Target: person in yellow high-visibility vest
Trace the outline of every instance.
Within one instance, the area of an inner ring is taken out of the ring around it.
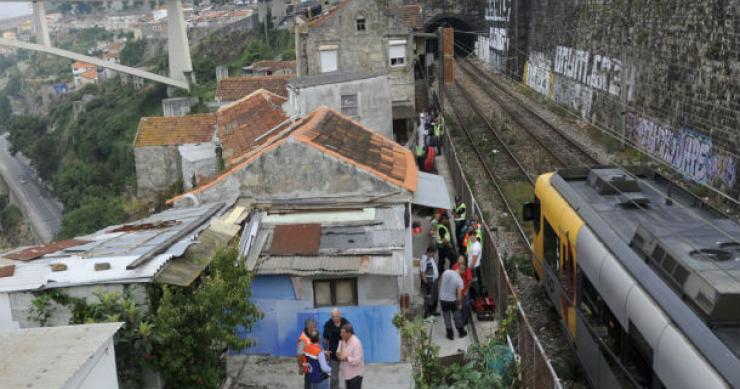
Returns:
[[[437,148],[437,154],[441,153],[443,139],[442,139],[444,128],[444,126],[441,119],[441,116],[439,116],[436,121],[434,125],[433,131],[435,144]]]
[[[442,215],[438,223],[434,226],[435,230],[434,238],[438,254],[438,270],[442,272],[445,268],[445,259],[449,260],[450,266],[454,263],[454,257],[451,242],[450,243],[449,221],[446,215]]]

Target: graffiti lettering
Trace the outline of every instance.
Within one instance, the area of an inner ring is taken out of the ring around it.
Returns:
[[[490,39],[491,49],[505,52],[508,51],[509,41],[508,33],[506,28],[490,28]]]
[[[539,93],[546,96],[549,94],[550,86],[550,77],[551,61],[542,53],[534,53],[531,57],[526,68],[526,80],[527,85]]]
[[[683,174],[701,183],[732,188],[736,180],[737,168],[737,161],[735,156],[713,147],[711,138],[694,130],[682,128],[677,131],[657,123],[649,119],[630,112],[627,117],[627,123],[628,139],[650,154],[664,161]]]
[[[622,65],[620,60],[598,54],[592,56],[589,52],[581,50],[575,50],[571,48],[562,46],[557,46],[556,50],[554,72],[570,78],[599,90],[605,91],[613,95],[619,95],[621,90],[622,72]]]
[[[502,21],[507,22],[510,20],[511,6],[511,0],[488,0],[488,6],[486,10],[485,20],[490,21]]]

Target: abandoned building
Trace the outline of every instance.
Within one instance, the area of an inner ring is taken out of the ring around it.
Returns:
[[[413,128],[413,120],[416,116],[415,109],[414,35],[413,28],[406,24],[399,8],[387,6],[376,0],[362,1],[344,0],[314,17],[297,16],[295,28],[296,40],[297,73],[299,77],[337,71],[346,71],[371,74],[389,74],[391,90],[394,139],[402,143],[406,141]]]
[[[328,106],[349,116],[370,128],[389,138],[393,138],[392,125],[392,106],[388,75],[377,75],[347,72],[333,72],[296,78],[288,81],[288,100],[287,111],[301,116],[305,115],[322,105]]]
[[[244,152],[257,145],[263,134],[289,119],[281,109],[287,99],[261,89],[232,103],[224,105],[216,113],[199,114],[174,117],[145,117],[140,120],[139,127],[134,142],[134,151],[137,176],[138,193],[139,197],[153,197],[160,193],[179,189],[180,184],[186,191],[218,174],[222,167],[228,165],[229,159]]]
[[[401,301],[413,294],[412,234],[409,219],[411,203],[449,207],[449,194],[444,200],[430,203],[424,194],[445,192],[438,183],[423,179],[409,150],[347,116],[327,107],[321,107],[271,135],[260,147],[242,155],[231,169],[210,182],[167,202],[175,206],[250,199],[256,209],[242,235],[244,245],[240,249],[255,277],[253,284],[253,299],[266,316],[250,333],[241,334],[260,340],[256,346],[241,352],[279,356],[294,355],[296,334],[305,318],[312,317],[325,321],[332,306],[342,306],[344,316],[357,323],[357,330],[378,335],[364,338],[366,360],[370,362],[396,362],[400,360],[400,338],[390,319],[400,310]]]

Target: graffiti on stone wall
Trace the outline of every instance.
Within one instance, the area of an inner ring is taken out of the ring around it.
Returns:
[[[509,42],[508,32],[506,28],[490,28],[490,34],[489,34],[491,49],[503,52],[508,52]]]
[[[553,92],[552,98],[559,104],[565,106],[571,110],[578,113],[584,119],[590,120],[594,89],[588,86],[567,78],[562,77],[554,79]]]
[[[736,157],[713,147],[711,138],[702,133],[686,128],[675,130],[655,122],[638,114],[628,113],[627,122],[628,139],[652,155],[664,161],[683,174],[701,183],[732,188],[736,180],[738,166]]]
[[[488,0],[488,6],[486,9],[485,20],[490,21],[500,21],[507,22],[510,20],[511,8],[511,0]]]
[[[543,95],[549,96],[550,92],[550,78],[551,68],[552,68],[550,59],[542,53],[536,52],[531,56],[526,66],[525,77],[525,83],[531,88]]]
[[[598,54],[593,55],[587,51],[574,49],[569,47],[557,46],[555,55],[554,68],[554,72],[599,90],[607,92],[612,95],[619,96],[621,92],[623,76],[623,68],[620,60]]]

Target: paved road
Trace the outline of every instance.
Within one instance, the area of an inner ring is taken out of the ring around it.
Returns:
[[[35,177],[35,173],[25,158],[12,156],[9,151],[10,145],[7,139],[7,134],[2,134],[0,138],[0,173],[21,205],[21,209],[24,215],[30,222],[36,236],[43,242],[50,242],[61,226],[62,212],[62,204],[56,200],[52,194],[38,183]]]

